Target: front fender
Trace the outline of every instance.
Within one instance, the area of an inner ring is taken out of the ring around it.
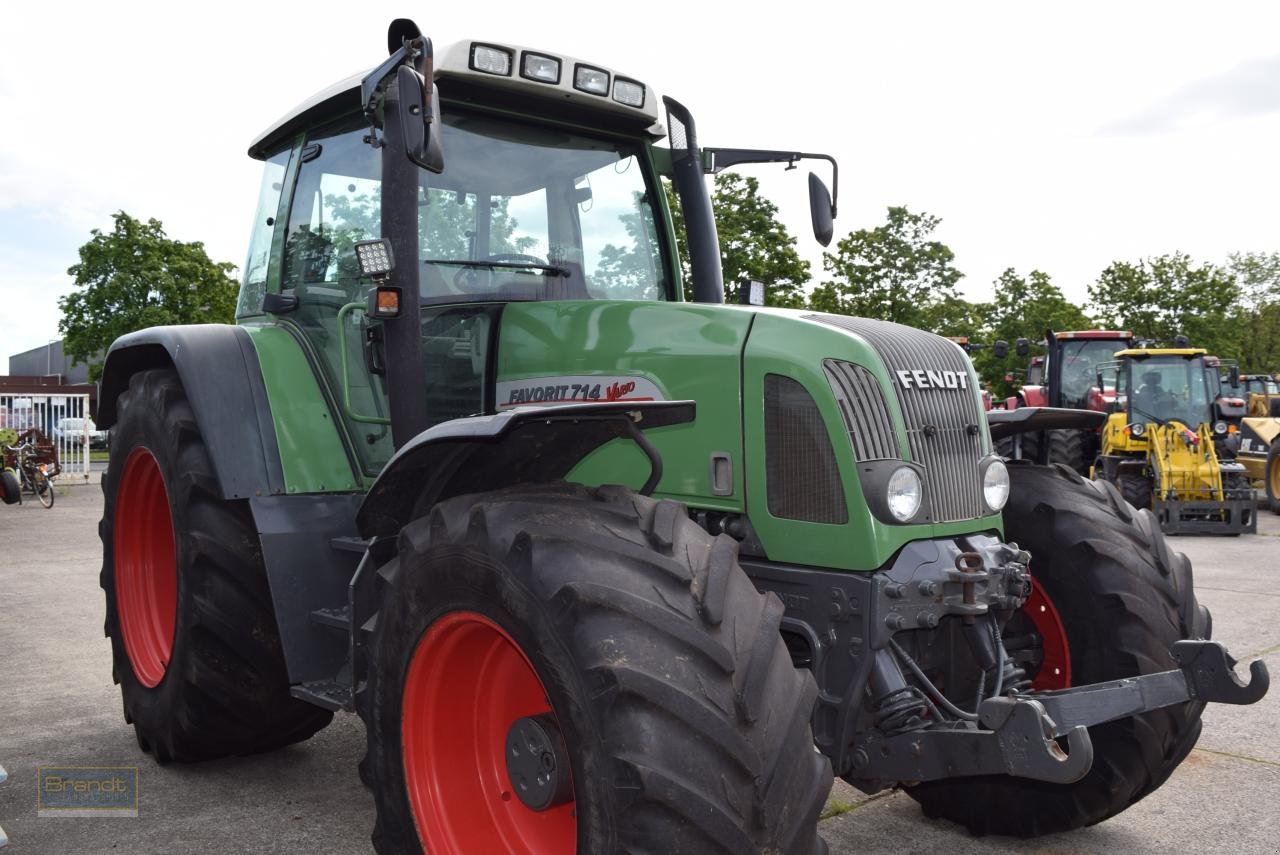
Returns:
[[[1009,410],[993,410],[986,413],[992,439],[997,440],[1022,433],[1058,429],[1099,430],[1106,423],[1106,414],[1088,410],[1028,406]]]
[[[694,421],[696,405],[691,401],[631,402],[521,407],[495,414],[455,419],[427,429],[405,444],[384,467],[359,509],[356,520],[361,535],[366,538],[394,534],[408,522],[442,500],[466,493],[480,493],[519,483],[543,483],[562,479],[586,456],[605,443],[629,433],[629,422],[643,430]]]

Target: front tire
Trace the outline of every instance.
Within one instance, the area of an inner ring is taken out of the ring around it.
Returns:
[[[519,488],[448,500],[401,531],[398,555],[378,572],[385,588],[371,646],[369,686],[356,703],[367,724],[368,752],[361,771],[374,792],[378,815],[373,840],[378,852],[501,853],[823,853],[816,825],[832,780],[829,762],[814,750],[809,722],[817,691],[812,675],[794,669],[778,630],[783,608],[776,596],[760,596],[736,562],[736,543],[727,537],[713,538],[691,521],[683,505],[641,497],[621,488],[590,489],[562,484]],[[550,763],[570,785],[571,799],[538,812],[524,803],[507,768],[502,737],[515,719],[550,720],[563,742],[567,765]]]
[[[176,372],[166,368],[136,373],[120,398],[110,462],[102,481],[105,503],[100,530],[104,551],[101,585],[106,595],[105,632],[112,642],[113,678],[121,687],[126,722],[133,723],[140,746],[160,761],[194,761],[269,750],[308,738],[331,720],[333,714],[290,697],[287,675],[255,527],[246,503],[221,500],[208,452]]]
[[[1084,685],[1178,668],[1168,651],[1176,640],[1210,636],[1209,612],[1195,602],[1190,563],[1183,554],[1171,551],[1151,512],[1133,508],[1110,483],[1086,480],[1065,467],[1009,466],[1012,488],[1005,515],[1006,537],[1032,553],[1031,575],[1058,617],[1068,648],[1070,685]],[[1116,815],[1158,788],[1193,748],[1200,732],[1203,703],[1191,702],[1088,728],[1096,757],[1086,777],[1068,786],[1005,776],[983,776],[931,782],[907,789],[928,816],[950,819],[974,833],[1030,837],[1092,825]]]

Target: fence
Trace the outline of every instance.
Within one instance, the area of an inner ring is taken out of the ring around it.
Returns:
[[[85,394],[61,395],[21,395],[0,395],[0,432],[9,427],[19,434],[31,428],[37,429],[55,445],[61,470],[60,480],[87,479],[90,471],[90,451],[94,448],[106,448],[107,432],[98,431],[89,416],[89,396]]]

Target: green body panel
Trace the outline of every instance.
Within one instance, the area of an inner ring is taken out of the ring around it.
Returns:
[[[868,571],[880,568],[909,541],[1002,529],[1000,515],[959,522],[922,525],[889,525],[872,516],[863,497],[849,436],[822,367],[823,359],[836,358],[862,365],[874,374],[885,391],[893,387],[880,358],[863,340],[840,329],[800,319],[799,313],[788,310],[759,310],[745,354],[743,380],[745,399],[754,403],[745,409],[745,434],[747,447],[748,515],[771,560],[837,569]],[[777,518],[769,513],[765,489],[766,471],[764,447],[764,377],[771,373],[786,376],[803,385],[817,404],[833,446],[850,520],[841,526]],[[889,393],[889,408],[905,459],[910,459],[905,427],[900,410]]]
[[[656,385],[664,398],[697,400],[697,420],[692,424],[660,429],[649,434],[664,460],[664,475],[655,493],[709,510],[746,511],[770,560],[862,572],[880,568],[908,541],[1001,529],[1000,515],[953,523],[906,526],[884,524],[871,515],[861,492],[851,443],[822,368],[824,358],[837,358],[865,365],[887,389],[893,388],[881,360],[863,340],[842,330],[806,321],[792,311],[692,304],[606,302],[512,303],[504,312],[498,347],[497,381],[535,380],[552,384],[557,376],[645,377]],[[791,377],[805,387],[817,402],[834,449],[850,515],[847,524],[829,525],[773,517],[768,511],[765,484],[763,380],[769,372]],[[631,440],[617,440],[589,455],[570,474],[569,479],[589,484],[618,483],[637,488],[649,472],[647,460]],[[713,496],[710,483],[710,454],[728,452],[733,464],[733,495]],[[902,449],[909,447],[900,411],[890,407]]]
[[[287,493],[347,492],[364,489],[366,485],[354,472],[333,414],[298,340],[280,324],[242,324],[256,349],[271,407]]]
[[[712,306],[679,303],[594,301],[509,304],[503,313],[497,353],[497,382],[564,376],[639,377],[653,382],[666,400],[697,400],[696,422],[655,430],[648,434],[663,458],[664,474],[656,493],[712,509],[742,511],[743,503],[740,374],[740,355],[753,317],[747,312],[727,312]],[[612,442],[586,457],[570,474],[570,479],[590,484],[617,483],[639,488],[649,474],[648,460],[630,439]],[[715,452],[729,453],[733,462],[733,495],[713,496],[710,484],[710,455]]]

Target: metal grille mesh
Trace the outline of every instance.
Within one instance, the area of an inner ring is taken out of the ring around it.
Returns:
[[[822,523],[843,524],[848,521],[848,512],[829,435],[816,404],[804,387],[792,379],[777,374],[767,374],[764,383],[766,486],[768,510],[775,517]]]
[[[858,462],[879,459],[900,458],[898,442],[880,384],[872,373],[863,366],[838,360],[829,359],[824,361],[824,368],[849,433]]]
[[[968,358],[955,344],[935,335],[893,323],[838,315],[810,314],[804,318],[844,329],[863,338],[880,356],[894,381],[895,392],[905,421],[912,459],[926,468],[926,488],[935,521],[944,522],[976,518],[988,513],[982,498],[978,467],[983,455],[981,426],[984,420]],[[906,388],[897,374],[898,370],[926,370],[961,372],[968,377],[968,388]]]
[[[686,128],[683,122],[678,119],[668,111],[668,136],[670,148],[675,152],[683,152],[688,148]]]

